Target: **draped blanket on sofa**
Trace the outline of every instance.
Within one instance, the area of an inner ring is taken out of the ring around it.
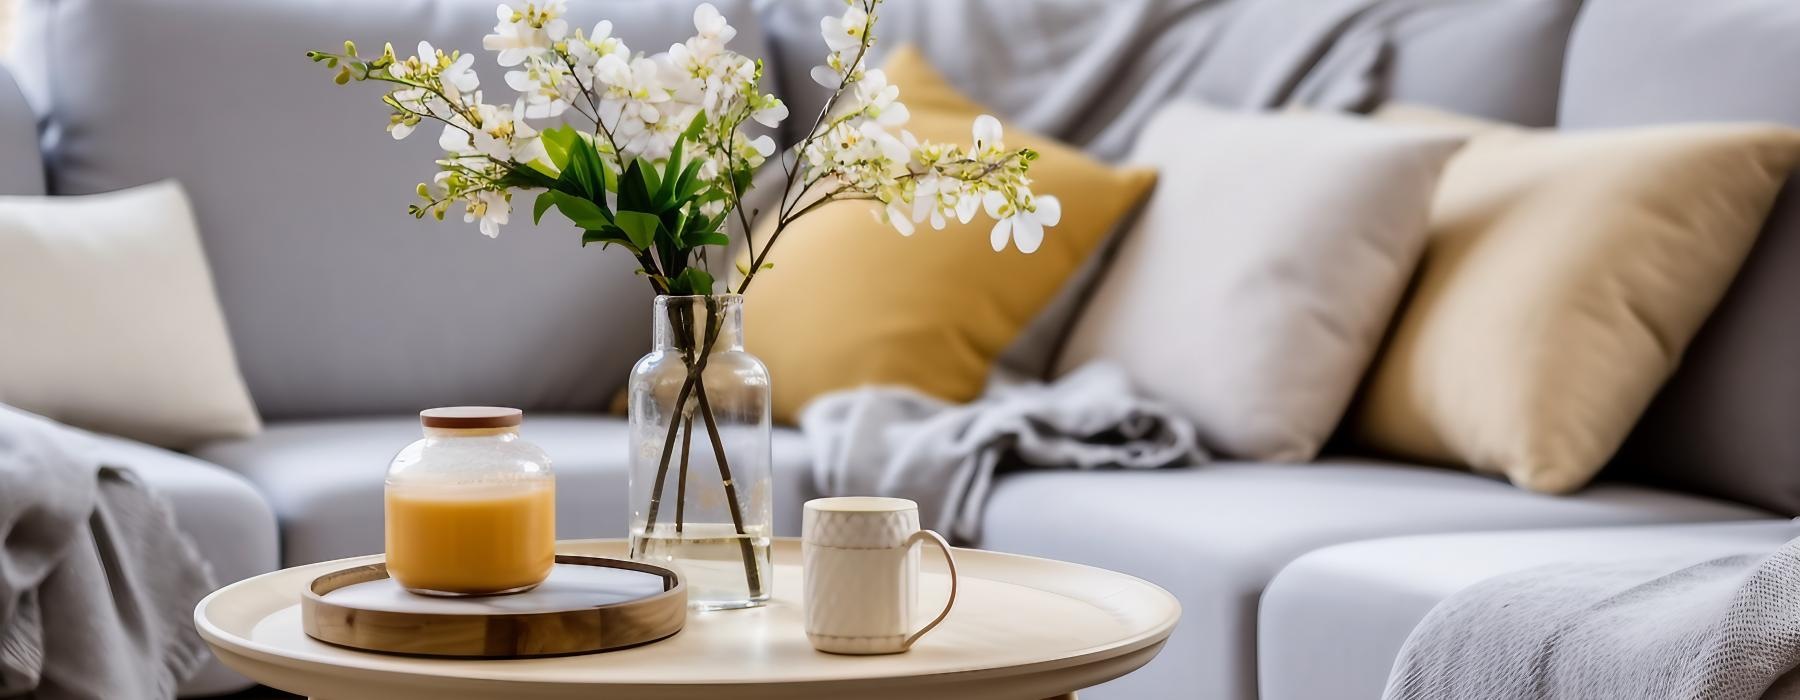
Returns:
[[[26,696],[46,700],[126,700],[175,697],[176,685],[206,660],[205,647],[191,623],[194,605],[213,588],[210,570],[184,534],[177,530],[169,507],[126,469],[101,463],[93,436],[0,404],[0,697]]]

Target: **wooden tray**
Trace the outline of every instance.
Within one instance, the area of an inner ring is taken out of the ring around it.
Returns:
[[[384,562],[337,570],[317,577],[302,593],[301,610],[304,632],[313,639],[353,649],[400,654],[468,658],[517,658],[579,654],[626,648],[657,641],[680,632],[686,620],[687,589],[679,576],[668,569],[626,560],[560,554],[547,581],[525,593],[487,597],[443,598],[409,594],[388,576]]]

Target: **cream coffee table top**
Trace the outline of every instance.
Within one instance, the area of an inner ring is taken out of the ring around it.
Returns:
[[[636,648],[590,655],[514,660],[460,660],[417,658],[356,651],[317,642],[302,633],[299,594],[312,579],[329,571],[381,560],[372,556],[281,570],[224,587],[202,600],[195,615],[200,633],[227,665],[266,685],[323,700],[397,700],[623,698],[635,700],[722,698],[840,699],[1031,700],[1064,696],[1135,670],[1155,656],[1175,625],[1181,609],[1172,595],[1153,584],[1115,572],[1063,562],[967,549],[956,550],[961,583],[956,607],[944,623],[906,653],[883,656],[838,656],[812,650],[802,628],[800,542],[783,538],[774,544],[774,596],[770,605],[756,610],[691,613],[683,631],[668,639]],[[948,592],[940,558],[923,556],[920,609],[935,610]],[[622,557],[626,547],[620,539],[560,542],[558,553]]]

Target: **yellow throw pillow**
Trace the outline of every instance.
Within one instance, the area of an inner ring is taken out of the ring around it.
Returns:
[[[1047,230],[1041,248],[1028,255],[1011,246],[996,254],[988,241],[993,222],[979,215],[967,225],[953,221],[942,231],[923,225],[907,237],[871,216],[877,205],[867,202],[833,202],[789,225],[768,257],[774,268],[759,272],[745,298],[747,348],[765,362],[771,371],[774,418],[791,424],[807,401],[827,392],[871,384],[907,386],[950,401],[967,401],[979,395],[993,360],[1051,299],[1073,272],[1149,191],[1155,179],[1153,170],[1113,168],[1061,143],[1008,126],[1003,130],[1007,148],[1028,147],[1041,153],[1030,169],[1034,194],[1058,196],[1063,211],[1060,224]],[[970,143],[972,120],[988,111],[958,92],[915,51],[905,47],[893,51],[883,69],[911,113],[905,128],[924,141]],[[766,217],[754,240],[766,241],[772,225]]]
[[[1479,125],[1414,109],[1384,110],[1379,119],[1470,130],[1476,134],[1445,169],[1433,206],[1430,241],[1411,293],[1350,421],[1354,435],[1373,448],[1416,459],[1465,465],[1477,471],[1502,474],[1527,489],[1561,494],[1584,486],[1616,451],[1740,267],[1781,185],[1800,156],[1800,132],[1778,126],[1699,124],[1562,132]]]

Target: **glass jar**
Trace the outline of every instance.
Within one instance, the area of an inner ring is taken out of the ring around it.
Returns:
[[[549,458],[541,449],[518,436],[523,413],[517,409],[492,407],[453,407],[425,410],[419,415],[425,437],[403,448],[389,466],[385,488],[386,565],[389,575],[407,590],[420,594],[448,596],[491,595],[529,590],[547,578],[555,558],[555,485]]]
[[[635,365],[628,385],[631,444],[629,548],[633,559],[678,570],[685,577],[691,606],[703,609],[753,608],[770,600],[770,540],[772,525],[770,387],[767,367],[743,349],[742,296],[715,296],[659,296],[654,301],[653,349]]]

